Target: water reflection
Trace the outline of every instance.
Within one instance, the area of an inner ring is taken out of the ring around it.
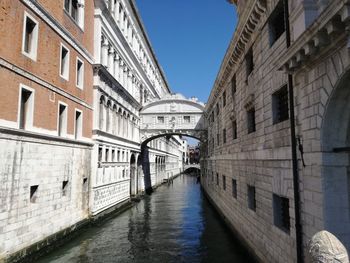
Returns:
[[[192,263],[201,262],[205,263],[222,262],[252,262],[248,254],[231,235],[203,196],[195,177],[181,176],[170,185],[161,187],[151,196],[146,197],[132,208],[120,215],[100,225],[88,229],[65,246],[38,261],[40,263],[87,263],[91,262],[98,263],[120,262],[124,263],[135,262],[146,263],[151,262],[170,263],[187,262]]]

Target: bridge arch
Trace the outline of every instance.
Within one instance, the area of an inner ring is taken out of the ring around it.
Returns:
[[[152,184],[150,174],[151,169],[149,153],[149,148],[146,147],[149,142],[160,137],[176,135],[191,137],[197,139],[203,143],[207,141],[207,133],[206,135],[204,112],[205,105],[197,101],[197,99],[187,99],[180,94],[170,94],[159,100],[150,102],[144,105],[140,112],[140,135],[142,166],[144,177],[144,182],[146,193],[152,193]],[[166,160],[155,159],[155,165],[157,168],[160,161],[163,171]]]
[[[154,101],[147,104],[141,109],[140,114],[141,124],[140,122],[141,138],[141,145],[145,146],[150,141],[157,138],[169,135],[178,135],[192,137],[202,141],[206,141],[204,110],[205,105],[199,102],[195,99],[187,99],[179,94],[172,94],[167,96],[166,96],[160,100]]]

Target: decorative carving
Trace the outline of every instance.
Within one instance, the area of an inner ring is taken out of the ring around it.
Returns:
[[[310,258],[311,263],[335,263],[337,262],[342,263],[349,263],[349,259],[347,251],[343,244],[332,234],[326,231],[322,231],[315,234],[310,241],[308,247],[308,251]]]

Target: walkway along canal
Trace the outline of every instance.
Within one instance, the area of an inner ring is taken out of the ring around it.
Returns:
[[[36,262],[41,263],[96,263],[101,262],[105,263],[118,262],[125,263],[132,262],[149,263],[186,262],[193,263],[197,262],[218,263],[233,262],[238,263],[242,262],[246,263],[254,262],[252,258],[233,236],[204,196],[201,190],[200,185],[196,183],[196,177],[182,175],[173,181],[173,184],[161,186],[151,196],[147,196],[133,207],[121,214],[98,225],[81,232],[80,236]]]

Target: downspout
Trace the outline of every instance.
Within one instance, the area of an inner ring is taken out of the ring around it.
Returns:
[[[291,137],[292,164],[293,176],[294,201],[295,213],[295,221],[296,241],[297,263],[304,263],[303,250],[303,239],[302,235],[301,212],[300,196],[299,177],[298,165],[297,152],[297,143],[295,122],[294,103],[293,80],[293,76],[290,74],[288,74],[288,83],[289,103],[290,107],[289,108],[290,117]],[[290,26],[289,17],[289,11],[288,0],[283,0],[284,8],[285,19],[286,37],[286,43],[288,49],[291,44]]]

